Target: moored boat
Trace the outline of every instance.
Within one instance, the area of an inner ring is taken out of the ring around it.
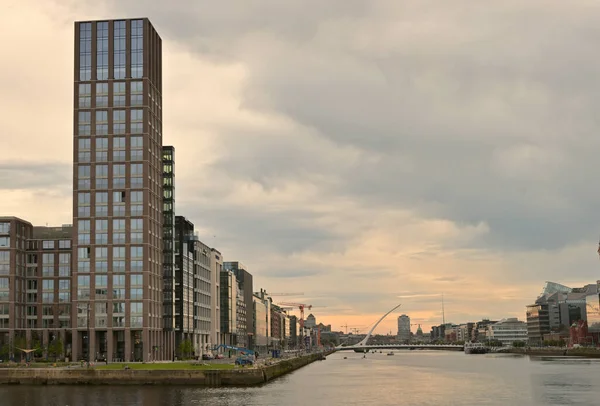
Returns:
[[[464,344],[464,350],[465,354],[484,354],[490,351],[488,349],[484,344],[480,343],[476,343],[468,342]]]

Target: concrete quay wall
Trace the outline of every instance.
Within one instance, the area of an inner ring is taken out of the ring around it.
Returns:
[[[244,368],[229,370],[111,370],[52,368],[12,368],[0,369],[0,384],[49,385],[186,385],[209,386],[254,386],[262,384],[309,364],[321,358],[322,354],[311,354],[295,358],[283,360],[273,364],[254,368]]]

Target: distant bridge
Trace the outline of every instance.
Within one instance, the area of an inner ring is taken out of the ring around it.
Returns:
[[[372,345],[366,345],[360,346],[356,345],[348,346],[339,346],[334,349],[337,351],[344,351],[353,350],[357,352],[366,352],[371,350],[386,349],[406,349],[410,350],[419,349],[442,350],[452,350],[461,351],[464,349],[464,345],[442,344],[382,344],[380,345],[374,344]]]
[[[356,352],[366,352],[372,349],[425,349],[448,350],[464,350],[464,345],[440,344],[398,344],[366,345],[376,327],[380,324],[381,321],[400,306],[401,306],[401,303],[389,311],[379,319],[371,329],[365,338],[360,342],[354,345],[348,346],[342,346],[342,345],[335,347],[335,351],[344,351],[353,350]]]

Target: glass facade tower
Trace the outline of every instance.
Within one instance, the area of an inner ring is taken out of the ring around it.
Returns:
[[[82,358],[84,349],[90,348],[90,359],[144,360],[170,359],[174,350],[172,337],[163,328],[163,231],[162,71],[161,40],[148,19],[75,22],[74,116],[74,190],[73,194],[74,262],[72,290],[72,311],[73,359]]]

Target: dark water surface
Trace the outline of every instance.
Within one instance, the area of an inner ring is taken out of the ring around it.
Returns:
[[[365,360],[357,353],[339,353],[329,356],[326,361],[317,362],[261,387],[253,388],[236,388],[154,387],[14,386],[0,386],[0,406],[69,406],[142,405],[151,406],[228,405],[311,405],[479,405],[600,405],[600,360],[554,357],[531,358],[511,355],[467,355],[457,352],[429,351],[397,351],[393,357],[382,354],[369,354]]]

